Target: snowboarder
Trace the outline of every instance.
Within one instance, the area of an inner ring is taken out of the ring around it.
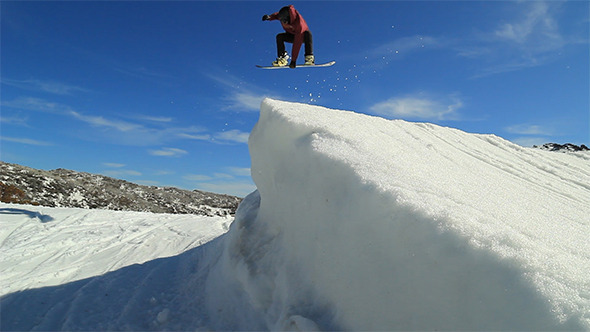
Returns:
[[[315,59],[313,53],[313,44],[312,35],[305,21],[299,12],[295,9],[293,5],[282,7],[279,12],[268,15],[264,15],[261,20],[265,21],[280,20],[282,27],[287,32],[277,34],[276,38],[277,46],[277,59],[271,63],[276,67],[283,67],[289,65],[290,68],[295,68],[298,55],[303,42],[305,45],[305,65],[315,65]],[[291,63],[289,63],[289,56],[285,49],[285,42],[292,43]]]

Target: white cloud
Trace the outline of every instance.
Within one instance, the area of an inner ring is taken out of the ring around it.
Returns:
[[[183,155],[188,154],[188,152],[184,150],[176,148],[163,148],[159,150],[149,150],[149,153],[154,156],[175,157],[179,157]]]
[[[456,120],[458,116],[457,110],[463,106],[462,100],[454,96],[442,98],[437,98],[426,96],[422,94],[410,95],[402,97],[394,97],[382,102],[377,103],[369,108],[373,113],[388,117],[409,119],[448,120]]]
[[[207,141],[211,139],[211,135],[207,134],[199,134],[197,135],[185,133],[180,133],[177,135],[181,138],[189,139],[194,140],[202,140]]]
[[[235,177],[229,174],[221,173],[214,173],[214,177],[217,179],[232,179]]]
[[[216,140],[233,142],[242,143],[246,143],[248,142],[249,134],[248,132],[243,132],[239,130],[232,130],[221,132],[215,134],[215,138]]]
[[[237,182],[209,183],[200,183],[197,188],[199,190],[218,193],[222,193],[236,196],[240,197],[244,197],[255,190],[256,190],[256,187],[252,182],[239,181]]]
[[[41,99],[40,98],[20,98],[10,101],[2,101],[2,107],[33,111],[59,115],[68,117],[87,124],[100,130],[92,132],[92,135],[86,135],[94,139],[119,144],[136,146],[159,145],[172,141],[180,139],[185,139],[210,140],[210,134],[202,133],[206,130],[197,126],[185,127],[178,127],[166,126],[168,118],[153,118],[152,120],[158,120],[156,126],[149,126],[144,124],[127,121],[101,116],[88,115],[75,110],[70,106]]]
[[[200,182],[205,181],[209,181],[213,179],[211,176],[204,175],[198,174],[188,174],[184,176],[183,175],[183,179],[190,181],[195,181]]]
[[[212,176],[199,174],[188,174],[182,177],[186,180],[202,182],[204,181],[219,180],[225,180],[234,179],[234,175],[225,173],[215,172]]]
[[[505,128],[506,131],[513,134],[528,135],[552,135],[552,130],[548,128],[544,127],[540,125],[522,124],[515,125],[509,126]]]
[[[524,4],[524,9],[520,17],[509,23],[504,23],[493,32],[495,36],[502,40],[513,42],[520,44],[530,44],[527,46],[539,49],[548,49],[559,48],[563,46],[565,42],[564,37],[559,33],[558,25],[551,12],[547,2],[539,1],[535,1]]]
[[[75,118],[79,120],[94,126],[102,127],[106,127],[110,128],[115,129],[121,132],[125,132],[136,131],[144,129],[141,125],[128,122],[116,120],[110,120],[105,118],[101,116],[90,116],[81,114],[75,111],[70,111],[69,114]]]
[[[481,61],[485,63],[474,77],[482,77],[540,66],[553,62],[567,46],[577,44],[588,44],[587,38],[574,35],[566,35],[561,32],[558,22],[559,8],[564,3],[555,1],[550,2],[540,1],[521,1],[517,2],[507,2],[507,6],[513,6],[511,12],[517,13],[513,18],[503,22],[489,32],[481,34],[467,44],[457,40],[457,55]]]
[[[200,190],[233,195],[243,197],[256,189],[256,186],[250,181],[250,168],[226,167],[225,169],[231,174],[215,172],[212,176],[200,174],[188,174],[182,177],[184,180],[197,182],[196,187]],[[249,180],[240,179],[232,180],[236,177],[247,177]]]
[[[28,145],[43,146],[49,146],[53,145],[53,143],[26,138],[19,138],[2,136],[1,138],[0,136],[0,140],[10,142]]]
[[[230,173],[235,175],[238,176],[251,176],[251,169],[249,168],[230,167],[229,167],[227,167],[227,169]]]
[[[510,134],[519,135],[509,140],[515,143],[525,147],[530,147],[534,145],[541,145],[550,142],[552,137],[555,137],[558,130],[553,128],[557,124],[553,123],[548,126],[526,123],[528,124],[519,124],[508,126],[503,129]]]
[[[11,116],[13,117],[6,116],[5,112],[0,118],[0,122],[3,123],[11,125],[16,125],[25,127],[29,127],[28,122],[29,118],[27,117]]]
[[[550,142],[548,141],[550,140],[545,137],[515,137],[517,138],[510,139],[510,141],[521,146],[525,147],[540,146],[544,144]]]
[[[241,110],[248,111],[259,111],[262,100],[268,96],[265,95],[249,93],[240,92],[232,95],[230,98],[233,102],[230,106],[231,109]]]
[[[110,163],[106,162],[102,164],[105,165],[103,166],[114,168],[121,168],[126,166],[125,164],[115,163]]]
[[[88,92],[89,90],[77,86],[65,84],[53,81],[44,81],[32,79],[30,80],[17,80],[4,78],[0,81],[4,84],[26,90],[36,91],[40,91],[53,94],[62,95],[71,95],[75,92]]]
[[[39,98],[27,97],[22,97],[11,101],[2,101],[1,103],[2,107],[6,107],[11,108],[34,111],[51,113],[64,115],[72,109],[64,105],[57,103],[44,100]]]
[[[259,111],[262,100],[267,97],[277,99],[282,99],[280,96],[274,95],[268,92],[268,90],[249,83],[245,87],[243,80],[226,73],[212,73],[207,76],[219,84],[228,91],[228,96],[224,99],[226,105],[222,106],[222,110],[230,110],[240,112],[255,112]]]
[[[139,119],[142,120],[153,122],[158,122],[167,123],[172,122],[173,119],[170,117],[164,117],[146,116],[139,116]]]
[[[132,170],[108,170],[103,172],[103,174],[108,176],[117,178],[129,176],[140,176],[143,174],[139,172]]]

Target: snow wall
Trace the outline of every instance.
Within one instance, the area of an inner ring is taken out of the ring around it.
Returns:
[[[206,300],[214,329],[294,330],[590,330],[590,154],[569,155],[524,148],[493,135],[472,134],[431,124],[389,120],[343,111],[267,99],[262,102],[260,118],[249,139],[253,177],[258,189],[244,200],[223,243],[223,250],[207,280],[210,297]]]

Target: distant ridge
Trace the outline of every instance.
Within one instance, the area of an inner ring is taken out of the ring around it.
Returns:
[[[533,146],[534,148],[538,148],[544,150],[550,151],[569,152],[590,151],[590,148],[583,144],[579,146],[569,143],[564,144],[552,143],[546,143],[541,146]]]
[[[145,186],[105,176],[63,169],[58,169],[49,171],[39,170],[15,164],[0,162],[0,196],[2,202],[39,205],[53,207],[67,207],[150,212],[157,213],[190,214],[209,216],[218,216],[233,215],[241,199],[238,197],[195,190],[191,191],[170,187]]]

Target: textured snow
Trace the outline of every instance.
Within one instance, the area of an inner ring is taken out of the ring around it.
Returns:
[[[262,105],[260,120],[250,136],[253,178],[258,188],[241,206],[229,233],[217,281],[223,276],[228,279],[218,285],[220,289],[234,282],[236,289],[225,289],[226,294],[245,292],[236,305],[214,298],[214,306],[220,311],[232,309],[227,316],[220,316],[217,328],[289,329],[304,317],[322,329],[379,330],[493,330],[590,329],[590,156],[585,154],[573,156],[523,148],[493,135],[477,135],[429,124],[394,121],[320,107],[267,100]],[[234,325],[236,312],[249,306],[252,310]]]
[[[197,314],[199,305],[195,303],[204,291],[198,281],[207,261],[201,259],[209,247],[215,247],[214,240],[227,231],[232,218],[81,209],[77,208],[57,208],[0,203],[0,300],[2,304],[0,329],[8,331],[23,330],[38,330],[42,331],[65,330],[185,330],[192,326],[201,326],[202,314]]]
[[[134,264],[138,264],[158,258],[176,255],[210,241],[226,231],[233,219],[221,217],[208,217],[189,215],[176,215],[69,208],[54,208],[0,203],[0,244],[0,282],[1,295],[34,287],[52,286],[96,276]]]
[[[430,124],[391,121],[350,112],[267,99],[262,103],[259,121],[249,137],[253,177],[258,189],[243,200],[226,234],[231,219],[72,209],[54,209],[20,205],[0,205],[0,271],[2,330],[473,330],[590,330],[590,153],[560,153],[520,147],[494,135],[471,134]]]

